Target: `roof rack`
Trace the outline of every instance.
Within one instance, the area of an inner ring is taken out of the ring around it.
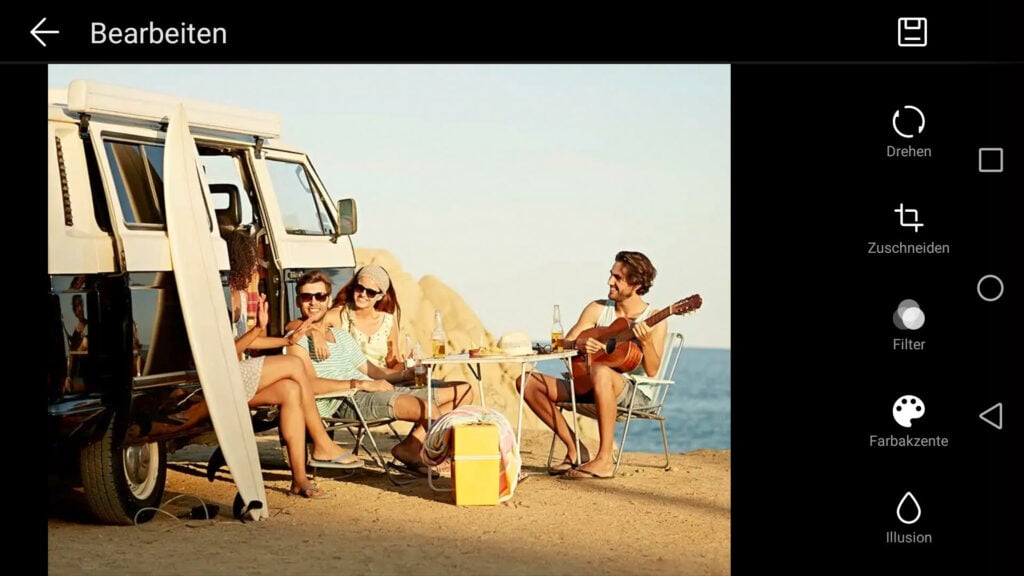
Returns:
[[[167,122],[171,109],[180,104],[184,106],[190,126],[207,130],[249,135],[265,138],[280,138],[281,118],[276,114],[193,100],[85,80],[74,80],[69,85],[67,92],[67,108],[73,112],[94,115],[102,115],[163,123]],[[49,97],[54,96],[52,89]]]

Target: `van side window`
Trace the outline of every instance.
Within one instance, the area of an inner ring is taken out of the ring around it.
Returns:
[[[276,160],[268,160],[267,167],[280,208],[285,227],[287,233],[301,235],[328,236],[333,233],[333,225],[327,205],[329,201],[322,192],[314,188],[304,166],[300,164]]]
[[[104,146],[111,169],[120,206],[126,225],[155,225],[163,229],[165,222],[163,212],[163,148],[157,145],[105,140]]]

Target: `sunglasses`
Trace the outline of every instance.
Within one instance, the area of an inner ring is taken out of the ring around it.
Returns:
[[[356,283],[354,288],[356,292],[361,292],[365,293],[368,297],[373,298],[377,297],[383,292],[379,290],[373,290],[366,287],[358,283]]]
[[[330,296],[328,293],[320,292],[315,293],[298,293],[297,298],[302,303],[307,303],[311,302],[315,299],[319,302],[326,302]]]

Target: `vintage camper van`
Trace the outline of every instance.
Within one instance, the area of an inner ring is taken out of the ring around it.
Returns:
[[[244,502],[265,502],[252,418],[241,389],[229,317],[227,235],[239,230],[257,237],[262,261],[257,288],[269,297],[272,334],[296,315],[294,280],[308,269],[325,268],[339,285],[351,277],[355,263],[351,235],[357,231],[354,200],[333,201],[306,154],[279,141],[281,121],[276,115],[77,79],[68,86],[48,91],[48,221],[47,396],[51,470],[82,485],[91,512],[100,522],[127,524],[148,520],[163,497],[167,453],[196,442],[219,443]],[[188,416],[199,401],[207,404],[211,416],[196,422]],[[258,519],[261,506],[247,506]]]

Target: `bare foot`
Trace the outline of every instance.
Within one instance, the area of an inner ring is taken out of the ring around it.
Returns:
[[[572,469],[576,465],[573,461],[567,458],[560,463],[553,466],[549,469],[549,474],[554,475],[562,474]]]
[[[564,460],[560,463],[553,466],[549,469],[549,474],[557,475],[565,473],[572,469],[576,468],[576,460],[572,455],[567,454]],[[580,465],[590,462],[590,455],[585,445],[581,443],[580,446]]]
[[[419,448],[406,441],[403,441],[392,448],[391,453],[394,458],[412,467],[420,467],[423,463]]]
[[[296,496],[300,496],[311,499],[320,499],[327,498],[328,494],[322,489],[315,484],[309,483],[303,486],[299,486],[293,483],[293,484],[290,490],[290,494]]]
[[[609,459],[607,460],[594,460],[580,466],[565,473],[565,476],[574,479],[591,479],[595,478],[602,479],[614,477],[614,471],[615,467],[614,462]]]

